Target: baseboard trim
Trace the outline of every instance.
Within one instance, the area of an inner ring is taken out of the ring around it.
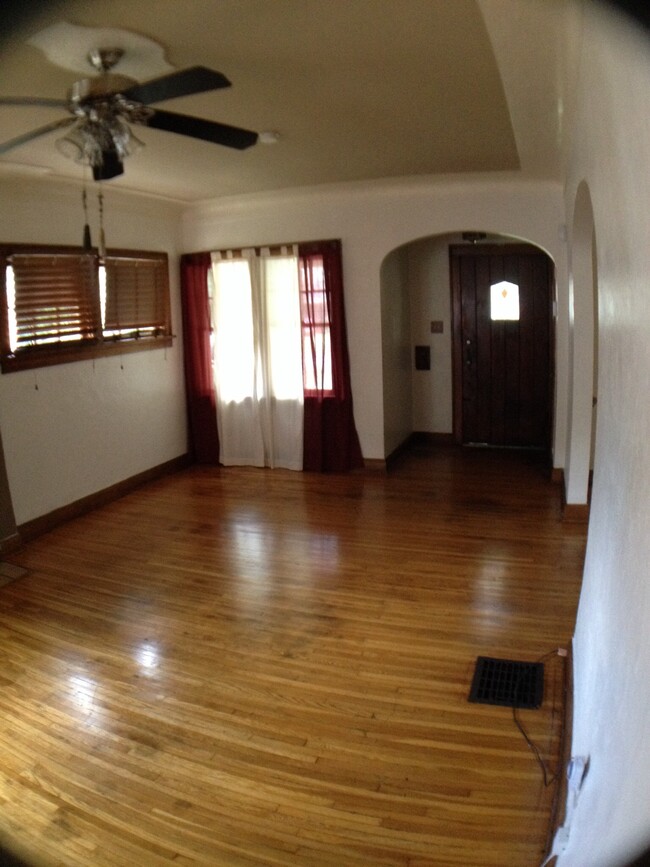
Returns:
[[[411,434],[410,440],[410,444],[440,446],[454,446],[457,444],[456,439],[453,433],[430,432],[420,431],[416,431]]]
[[[383,470],[389,470],[400,456],[412,447],[425,445],[432,446],[452,446],[457,445],[453,433],[442,433],[414,431],[385,458]]]
[[[588,524],[590,512],[590,508],[589,504],[573,504],[563,503],[562,512],[562,519],[564,522],[580,524]]]
[[[552,804],[547,839],[546,850],[547,856],[551,852],[556,832],[564,823],[566,816],[566,809],[568,794],[568,782],[566,773],[572,753],[572,741],[574,706],[573,644],[572,640],[568,643],[564,674],[564,706],[563,723],[560,746],[560,763],[558,769],[559,781]],[[554,857],[550,864],[554,865],[558,859]]]
[[[27,542],[50,531],[61,524],[85,514],[97,508],[108,504],[122,497],[149,482],[181,470],[190,465],[192,461],[188,453],[144,471],[99,491],[68,504],[44,515],[22,524],[17,527],[17,534],[20,542]]]
[[[376,459],[364,458],[364,466],[365,470],[373,472],[386,472],[387,468],[387,459]]]
[[[391,468],[399,458],[399,457],[407,451],[411,445],[413,441],[414,434],[412,433],[385,458],[385,467],[388,472]]]
[[[553,482],[557,481],[561,483],[562,487],[562,501],[561,505],[562,513],[562,520],[566,522],[587,525],[589,521],[590,513],[591,495],[593,484],[593,471],[590,470],[588,478],[587,503],[566,503],[566,477],[562,468],[553,468],[551,477]]]
[[[0,556],[3,556],[12,553],[20,548],[22,543],[21,537],[18,532],[0,541]]]

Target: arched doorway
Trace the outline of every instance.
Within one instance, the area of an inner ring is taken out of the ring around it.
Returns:
[[[597,372],[595,362],[597,285],[595,225],[590,193],[587,185],[583,180],[577,188],[572,230],[570,260],[569,299],[569,412],[565,475],[565,499],[568,506],[587,505],[589,492],[589,479],[593,449],[592,437],[596,404]]]
[[[491,247],[525,243],[527,248],[544,257],[553,276],[551,296],[555,294],[553,262],[543,249],[520,238],[507,235],[483,233],[481,241],[475,245],[465,239],[461,231],[420,238],[398,247],[385,257],[381,270],[382,341],[385,452],[387,457],[400,448],[412,433],[423,433],[435,440],[451,442],[455,440],[454,405],[458,393],[454,383],[452,336],[454,329],[450,265],[450,248],[462,244],[468,249],[479,249],[484,244]],[[551,343],[549,354],[553,363],[554,326],[549,298],[545,311]],[[546,389],[551,395],[549,415],[554,418],[552,373],[550,369],[543,374]],[[429,361],[423,365],[416,363],[417,347],[422,347]]]

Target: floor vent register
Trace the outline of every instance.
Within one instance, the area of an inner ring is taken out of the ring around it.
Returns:
[[[519,708],[536,709],[540,707],[543,701],[544,663],[507,660],[478,656],[469,696],[469,701],[479,703]]]

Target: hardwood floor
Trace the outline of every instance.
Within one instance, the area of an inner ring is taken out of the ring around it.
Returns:
[[[477,655],[533,660],[566,645],[573,631],[584,549],[584,527],[560,522],[560,494],[534,455],[441,448],[404,455],[391,473],[323,476],[272,470],[194,468],[156,482],[38,539],[8,559],[28,572],[0,589],[0,843],[32,865],[245,865],[467,867],[532,867],[541,861],[555,785],[544,786],[540,768],[506,708],[467,702]],[[552,654],[546,661],[546,694],[542,709],[518,714],[554,773],[562,715],[563,658]]]

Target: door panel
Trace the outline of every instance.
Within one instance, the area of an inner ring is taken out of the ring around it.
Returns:
[[[486,245],[482,246],[452,246],[450,251],[454,320],[454,389],[455,427],[457,438],[462,443],[514,447],[548,448],[550,441],[551,386],[552,380],[551,309],[552,263],[544,253],[527,245]],[[491,320],[490,286],[501,281],[513,283],[519,288],[519,320]]]

